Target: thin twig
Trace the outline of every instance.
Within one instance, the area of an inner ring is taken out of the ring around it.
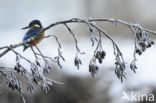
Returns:
[[[62,67],[60,63],[60,59],[64,60],[65,62],[65,58],[62,55],[61,47],[61,43],[59,41],[57,36],[55,35],[49,35],[42,37],[38,35],[42,33],[57,25],[63,24],[72,35],[75,43],[76,50],[77,52],[74,60],[75,66],[79,69],[80,63],[82,66],[82,63],[79,57],[78,58],[78,54],[84,54],[80,49],[78,45],[78,40],[77,40],[75,32],[67,25],[70,23],[75,23],[86,24],[89,29],[89,31],[91,34],[90,38],[93,46],[96,44],[96,47],[94,51],[94,54],[89,63],[89,71],[93,77],[97,72],[99,68],[96,61],[97,60],[101,63],[103,62],[102,61],[105,57],[105,51],[103,50],[102,43],[102,34],[108,39],[112,42],[115,58],[115,73],[120,80],[123,81],[123,78],[126,78],[125,67],[126,69],[124,58],[120,49],[118,45],[106,31],[98,26],[96,23],[99,22],[109,22],[116,25],[121,24],[128,27],[132,32],[134,36],[135,44],[134,55],[133,53],[134,58],[130,65],[131,71],[132,69],[135,73],[137,68],[136,65],[136,56],[137,52],[140,55],[148,48],[152,46],[155,42],[151,40],[149,36],[150,34],[156,36],[156,31],[154,31],[147,29],[143,28],[141,25],[137,24],[130,23],[117,19],[109,18],[111,19],[104,18],[100,19],[100,18],[96,19],[92,18],[73,18],[68,20],[60,21],[53,23],[46,27],[42,30],[35,36],[28,39],[23,42],[15,44],[10,44],[12,45],[0,47],[0,58],[1,58],[9,52],[13,52],[16,56],[16,65],[14,70],[11,70],[11,68],[0,67],[0,73],[6,78],[8,86],[13,89],[17,89],[20,93],[22,91],[21,88],[21,83],[16,77],[15,72],[24,76],[27,78],[27,85],[28,83],[27,90],[33,92],[35,88],[33,85],[33,82],[42,87],[42,88],[46,93],[49,89],[49,86],[51,86],[52,82],[60,84],[62,84],[62,83],[46,78],[45,73],[49,73],[49,71],[51,68],[49,63],[48,60],[50,60],[58,64],[58,65],[61,69]],[[22,55],[14,49],[17,48],[26,44],[30,44],[28,43],[38,38],[45,39],[50,37],[54,37],[58,45],[58,54],[53,60],[51,57],[45,56],[37,46],[36,47],[36,48],[38,52],[35,51],[31,45],[31,49],[34,54],[37,64],[39,63],[39,56],[41,57],[44,62],[45,66],[44,67],[40,66],[40,67],[33,62]],[[28,73],[27,71],[21,63],[21,59],[25,61],[30,64],[31,73]],[[39,70],[40,68],[44,69],[40,71]],[[98,34],[100,35],[95,35]]]

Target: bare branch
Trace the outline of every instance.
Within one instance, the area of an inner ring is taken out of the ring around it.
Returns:
[[[89,71],[93,77],[94,77],[96,73],[97,73],[99,68],[97,65],[97,59],[101,65],[107,53],[103,50],[102,41],[103,34],[105,38],[109,39],[112,43],[113,50],[115,57],[115,73],[117,76],[121,81],[121,83],[125,77],[126,79],[126,74],[125,72],[126,66],[122,52],[119,47],[118,45],[109,35],[104,29],[99,27],[96,23],[99,22],[109,22],[113,24],[117,25],[121,24],[128,27],[132,32],[134,36],[134,51],[133,56],[134,56],[133,60],[130,65],[130,69],[135,73],[137,68],[136,63],[137,60],[136,55],[141,55],[148,48],[150,48],[154,43],[148,35],[152,35],[156,36],[156,31],[154,31],[147,29],[143,28],[141,25],[137,24],[130,23],[117,19],[109,18],[111,19],[104,18],[100,19],[88,18],[73,18],[68,20],[55,22],[46,27],[33,37],[30,38],[23,42],[6,46],[0,47],[0,58],[1,58],[9,52],[13,52],[16,56],[15,60],[16,64],[14,68],[2,67],[0,67],[0,72],[5,78],[7,82],[8,87],[14,89],[15,89],[20,92],[23,99],[22,85],[21,81],[19,81],[16,77],[15,73],[19,74],[26,78],[27,80],[27,90],[31,92],[35,90],[33,83],[35,83],[38,85],[46,92],[49,90],[49,86],[51,86],[53,82],[54,83],[63,84],[61,83],[53,80],[46,77],[46,75],[51,69],[52,68],[49,62],[50,59],[53,63],[56,63],[61,69],[62,67],[60,60],[66,61],[62,54],[61,47],[61,43],[59,42],[59,38],[55,35],[49,35],[42,37],[38,35],[44,32],[55,26],[62,24],[66,27],[69,32],[73,37],[75,44],[76,49],[76,53],[74,61],[75,66],[79,69],[82,64],[82,62],[80,58],[79,59],[79,54],[84,54],[84,52],[81,52],[80,48],[78,45],[78,41],[76,37],[76,33],[67,25],[70,23],[79,23],[87,25],[89,29],[92,46],[96,45],[93,55],[89,63]],[[37,46],[35,46],[36,48],[35,50],[32,45],[31,47],[32,53],[34,54],[35,60],[35,64],[34,61],[28,59],[14,49],[27,44],[33,40],[37,39],[35,38],[40,38],[45,39],[50,37],[54,37],[58,45],[58,54],[54,59],[51,57],[45,56]],[[23,60],[27,62],[30,66],[30,68],[26,68],[22,64],[21,60]],[[32,71],[30,72],[26,71],[29,69]],[[42,60],[44,63],[39,62]],[[25,101],[24,98],[23,101]]]

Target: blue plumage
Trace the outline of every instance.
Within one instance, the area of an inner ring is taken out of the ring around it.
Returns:
[[[40,27],[33,27],[29,29],[28,32],[27,31],[24,37],[23,40],[24,41],[30,38],[31,37],[32,37],[38,34],[41,29]]]
[[[24,37],[23,40],[24,41],[36,35],[40,32],[41,28],[39,27],[33,27],[29,29],[28,32],[27,31]],[[24,47],[23,51],[24,51],[28,48],[27,47],[25,44]]]
[[[28,29],[29,27],[29,29],[24,36],[23,41],[24,41],[38,34],[41,30],[42,29],[43,29],[41,22],[38,20],[34,20],[30,22],[29,25],[21,29]],[[24,47],[23,51],[24,51],[29,47],[31,47],[29,46],[31,45],[35,45],[41,41],[41,39],[36,39],[27,44],[30,44],[30,45],[28,45],[24,45]],[[40,34],[41,37],[44,36],[44,32]]]
[[[23,51],[25,51],[27,48],[28,47],[24,45]]]

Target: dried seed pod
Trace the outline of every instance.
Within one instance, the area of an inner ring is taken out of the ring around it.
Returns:
[[[16,73],[20,73],[21,72],[19,67],[16,71],[18,72]]]
[[[10,82],[8,86],[10,88],[13,90],[15,89],[15,86]]]
[[[136,29],[136,39],[137,37],[136,42],[137,43],[136,46],[137,46],[136,49],[138,50],[134,51],[139,54],[137,55],[141,55],[143,51],[144,52],[147,48],[149,48],[155,43],[149,38],[148,33],[149,32],[147,32],[140,27],[139,28],[141,29]]]
[[[145,47],[150,48],[151,47],[151,43],[150,43]]]
[[[126,77],[125,75],[126,75],[124,71],[125,69],[125,64],[121,61],[119,61],[121,60],[117,58],[115,64],[116,65],[115,69],[115,73],[117,76],[121,81],[122,82],[123,82],[123,78],[127,78]]]
[[[14,68],[15,71],[17,71],[17,73],[20,73],[20,67],[21,67],[18,63]]]
[[[142,53],[142,51],[138,49],[137,48],[135,52],[139,54],[137,55],[141,55]]]
[[[37,61],[36,62],[37,66],[41,67],[40,63]]]
[[[14,88],[18,90],[19,89],[17,85],[13,86],[16,87]]]
[[[103,60],[104,59],[100,58],[98,60],[101,65],[103,61]]]
[[[17,64],[14,68],[14,70],[17,70],[18,69]]]
[[[103,51],[99,54],[102,54],[100,55],[102,59],[103,58],[104,59],[106,54],[105,51]]]
[[[146,48],[146,44],[144,42],[140,42],[139,44],[142,48]]]
[[[101,54],[100,51],[97,51],[96,56],[97,59],[99,59]]]
[[[151,44],[154,45],[154,41],[151,41]]]
[[[147,45],[145,46],[148,48],[150,48],[153,44],[154,46],[154,41],[150,40],[149,40]]]
[[[136,32],[136,36],[139,41],[142,37],[142,32],[140,30]]]
[[[33,78],[33,81],[37,84],[38,84],[38,80],[35,78]]]
[[[99,68],[97,67],[99,66],[97,66],[95,61],[90,61],[89,67],[89,71],[91,74],[93,78],[94,76],[97,72]]]
[[[116,60],[115,65],[119,65],[119,62],[117,61]]]
[[[12,86],[11,82],[10,84],[9,82],[8,87],[11,88]]]
[[[83,64],[82,63],[78,56],[76,56],[74,60],[74,63],[77,68],[78,70],[79,68],[79,66]]]
[[[137,66],[136,65],[136,59],[135,59],[131,62],[130,66],[131,70],[135,73],[136,73]]]

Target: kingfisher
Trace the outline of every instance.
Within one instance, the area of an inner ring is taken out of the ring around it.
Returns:
[[[30,22],[29,25],[21,29],[29,29],[25,34],[23,40],[23,42],[28,39],[36,35],[42,30],[43,30],[43,27],[40,21],[38,20],[34,20]],[[26,45],[24,45],[24,47],[23,51],[25,51],[28,47],[33,46],[34,46],[39,43],[42,39],[43,38],[37,38],[31,41]],[[39,37],[43,37],[44,36],[44,32],[43,32],[39,34]]]

